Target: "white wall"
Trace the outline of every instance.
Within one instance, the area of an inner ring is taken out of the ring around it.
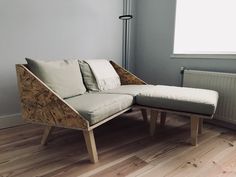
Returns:
[[[205,70],[219,71],[226,72],[232,72],[236,73],[236,60],[222,59],[193,59],[189,58],[181,59],[176,59],[170,58],[173,51],[174,34],[175,20],[175,12],[176,0],[136,0],[136,10],[135,43],[135,73],[144,80],[149,83],[156,84],[180,85],[181,76],[180,73],[180,67],[183,66],[194,69]]]
[[[123,0],[39,0],[35,1],[31,0],[0,0],[0,85],[0,115],[14,114],[20,112],[16,80],[15,67],[15,63],[25,63],[24,58],[29,57],[37,59],[49,59],[92,58],[110,58],[121,64],[122,52],[122,23],[117,17],[123,13]]]

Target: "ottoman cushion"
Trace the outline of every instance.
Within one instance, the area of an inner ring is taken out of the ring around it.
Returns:
[[[163,109],[167,109],[175,111],[179,111],[192,113],[201,114],[209,116],[213,115],[216,109],[218,98],[218,93],[215,91],[211,90],[201,89],[182,87],[167,86],[157,85],[152,89],[145,92],[140,93],[136,98],[136,103],[140,105],[156,108]]]

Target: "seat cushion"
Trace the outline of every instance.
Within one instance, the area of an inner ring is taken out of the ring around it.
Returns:
[[[97,123],[104,119],[129,107],[133,104],[133,97],[129,95],[114,94],[110,94],[90,93],[86,93],[86,94],[66,99],[65,100],[65,101],[80,113],[85,118],[89,121],[90,125],[96,124]]]
[[[163,109],[168,109],[176,111],[180,111],[193,113],[206,115],[210,116],[213,115],[216,109],[218,98],[218,93],[215,91],[203,89],[190,88],[182,87],[167,86],[157,85],[159,86],[155,86],[152,90],[149,90],[140,94],[136,97],[136,100],[137,104],[145,106]]]
[[[79,65],[78,60],[68,60],[48,61],[36,60],[28,59],[26,58],[29,68],[32,72],[48,86],[53,90],[60,96],[64,98],[75,96],[80,94],[84,94],[86,91],[86,89],[83,83],[82,75],[81,74]]]
[[[117,88],[104,91],[102,93],[122,94],[126,94],[130,95],[135,96],[141,93],[153,88],[154,87],[156,86],[150,85],[123,85],[119,87],[117,87]]]

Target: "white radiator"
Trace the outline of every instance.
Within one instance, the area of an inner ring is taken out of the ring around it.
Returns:
[[[214,118],[225,122],[230,123],[236,124],[236,74],[229,73],[213,72],[204,71],[190,70],[184,70],[183,81],[183,86],[186,87],[202,88],[207,89],[218,91],[219,95],[219,100],[217,109]]]

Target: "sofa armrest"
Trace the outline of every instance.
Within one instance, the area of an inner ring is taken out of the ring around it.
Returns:
[[[22,115],[23,119],[27,122],[35,123],[52,126],[68,128],[77,129],[81,129],[83,130],[88,129],[89,125],[88,121],[84,118],[61,98],[38,78],[24,65],[18,64],[16,66],[17,78],[20,96]]]
[[[146,85],[146,83],[142,80],[133,74],[117,64],[115,63],[116,62],[110,61],[111,65],[112,65],[119,76],[121,81],[121,85]]]

